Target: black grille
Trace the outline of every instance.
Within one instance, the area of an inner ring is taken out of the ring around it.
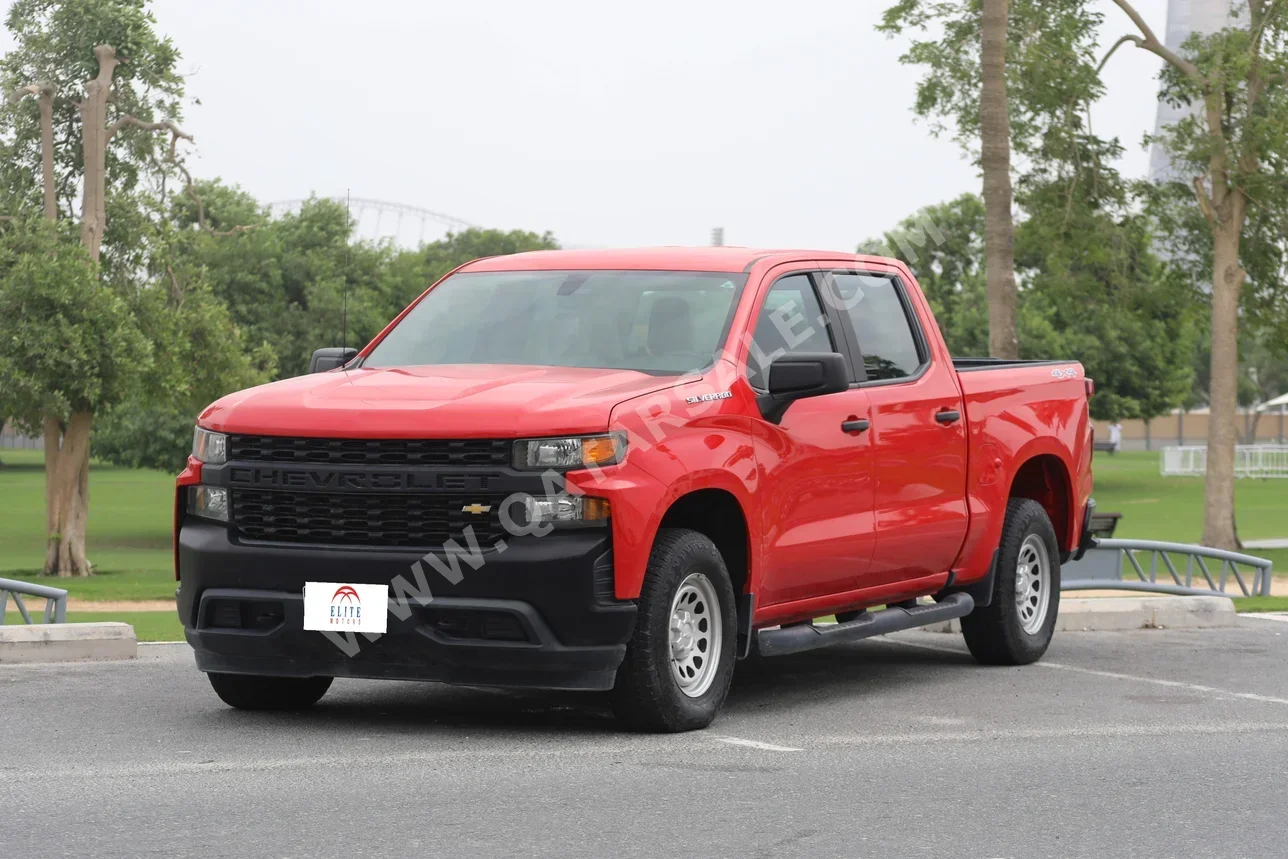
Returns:
[[[469,546],[463,530],[472,525],[475,541],[485,550],[505,535],[499,517],[504,495],[490,494],[470,497],[435,494],[354,494],[300,493],[271,490],[234,489],[232,495],[232,522],[241,536],[255,540],[383,547],[439,548],[453,538],[463,547]],[[475,505],[491,506],[489,511],[471,514],[463,509]]]
[[[231,435],[228,441],[228,457],[229,461],[353,465],[414,465],[441,466],[508,465],[511,460],[512,442],[504,439],[381,439],[377,440],[300,438],[242,435]]]

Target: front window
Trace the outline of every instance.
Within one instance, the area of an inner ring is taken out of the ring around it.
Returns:
[[[634,271],[527,271],[456,274],[431,290],[375,348],[362,365],[369,368],[450,364],[502,364],[634,370],[657,375],[676,375],[707,367],[719,350],[746,275],[725,273]]]

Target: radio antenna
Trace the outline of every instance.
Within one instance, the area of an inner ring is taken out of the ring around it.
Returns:
[[[347,349],[347,297],[350,261],[350,237],[349,233],[351,229],[350,189],[346,189],[346,217],[345,254],[343,272],[342,299],[342,349]],[[347,366],[347,361],[341,366]]]

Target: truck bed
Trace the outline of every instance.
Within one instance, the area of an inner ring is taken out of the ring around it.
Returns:
[[[967,494],[971,517],[983,516],[989,524],[987,529],[972,528],[959,560],[959,569],[971,572],[987,569],[999,540],[1004,510],[1014,483],[1022,485],[1038,476],[1018,471],[1019,465],[1036,457],[1052,483],[1070,488],[1052,522],[1063,548],[1070,549],[1081,534],[1079,517],[1090,494],[1091,431],[1087,414],[1085,373],[1078,361],[1010,361],[1002,359],[968,358],[953,360],[958,371],[966,416],[972,429]],[[982,370],[1006,370],[987,374]]]

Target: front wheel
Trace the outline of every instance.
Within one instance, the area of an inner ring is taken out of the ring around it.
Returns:
[[[219,673],[211,672],[207,676],[216,694],[227,704],[237,709],[252,710],[292,710],[308,708],[317,702],[327,691],[332,683],[332,677],[276,677]]]
[[[1028,499],[1010,499],[996,561],[991,604],[977,608],[961,620],[963,636],[971,653],[983,665],[1022,665],[1037,661],[1047,650],[1055,629],[1060,599],[1060,571],[1059,552],[1054,530],[1045,510],[1038,502]]]
[[[712,723],[728,692],[736,653],[736,618],[732,586],[720,552],[705,535],[688,529],[663,529],[655,542],[639,601],[636,626],[612,694],[613,710],[620,720],[639,731],[678,732],[702,728]]]

